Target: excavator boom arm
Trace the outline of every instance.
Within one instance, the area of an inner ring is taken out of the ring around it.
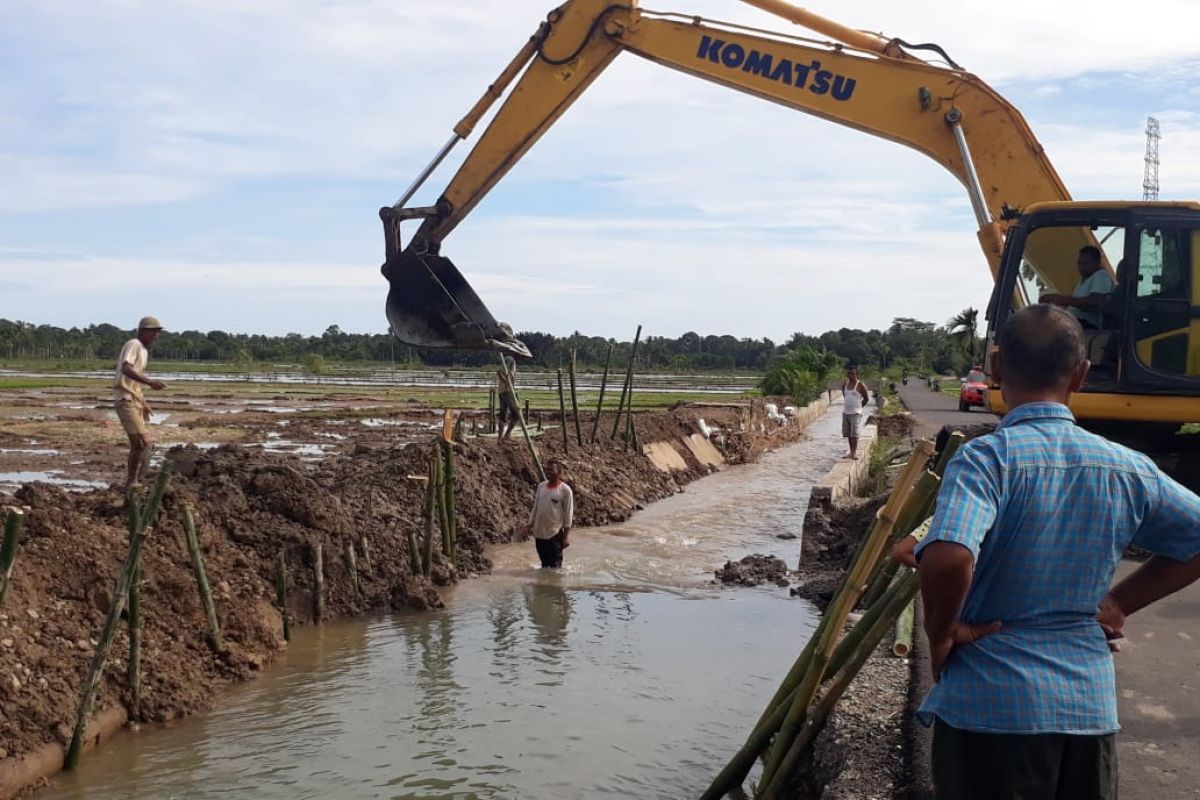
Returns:
[[[389,317],[398,336],[397,324],[428,313],[440,290],[449,295],[453,306],[436,312],[449,326],[425,325],[415,335],[423,345],[440,336],[444,346],[492,346],[504,336],[453,265],[439,255],[441,242],[623,50],[667,67],[917,149],[947,169],[966,186],[976,212],[980,242],[994,276],[999,266],[1005,211],[1041,201],[1070,199],[1068,192],[1020,113],[982,81],[960,69],[938,66],[913,57],[893,40],[849,30],[778,0],[745,0],[850,42],[820,42],[671,14],[661,14],[601,0],[570,0],[552,14],[500,77],[505,82],[521,75],[435,205],[412,213],[396,207],[381,211],[388,234]],[[1046,236],[1038,259],[1047,277],[1069,283],[1079,236],[1068,232],[1056,239]],[[483,113],[488,97],[499,96],[498,82],[454,131],[463,139]],[[423,219],[408,248],[400,248],[399,222],[417,215]],[[397,276],[435,279],[422,291],[397,290]],[[462,334],[481,320],[483,335]],[[1054,276],[1055,265],[1063,265],[1064,275]]]

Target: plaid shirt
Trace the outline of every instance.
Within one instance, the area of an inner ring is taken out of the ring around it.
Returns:
[[[1162,474],[1150,459],[1078,428],[1065,405],[1033,402],[1011,410],[994,433],[968,442],[948,465],[930,532],[916,550],[917,555],[933,541],[955,542],[968,548],[975,559],[974,574],[960,617],[968,624],[1002,620],[1003,630],[953,651],[939,680],[919,711],[920,720],[931,725],[934,715],[953,727],[973,731],[1020,734],[1056,733],[1098,735],[1118,731],[1114,667],[1103,632],[1094,617],[1125,548],[1132,541],[1153,552],[1181,561],[1200,553],[1200,498]]]

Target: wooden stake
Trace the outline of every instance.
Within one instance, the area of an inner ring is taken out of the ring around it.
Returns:
[[[411,568],[414,575],[422,575],[426,574],[422,564],[422,555],[418,536],[415,530],[409,529],[407,537],[410,555]]]
[[[285,552],[281,550],[276,560],[275,569],[276,601],[281,614],[283,630],[283,635],[285,642],[290,642],[290,617],[287,604],[286,577],[286,559]]]
[[[519,424],[524,438],[540,480],[546,480],[545,473],[532,438],[529,433],[524,415],[520,413],[520,404],[515,385],[508,383],[516,402]],[[498,354],[501,370],[504,376],[508,376],[508,370],[502,354]]]
[[[437,478],[435,490],[436,507],[441,535],[443,557],[453,565],[452,554],[450,510],[447,502],[445,466],[439,446],[435,444],[432,456],[433,461],[437,466]]]
[[[346,538],[344,541],[344,556],[353,591],[357,594],[361,593],[358,571],[356,555],[352,538]]]
[[[25,519],[24,513],[18,509],[10,509],[5,520],[3,541],[0,545],[0,608],[2,608],[7,591],[10,585],[16,556],[20,541]]]
[[[497,393],[495,389],[489,389],[489,396],[488,406],[489,420],[488,432],[493,434],[497,433],[497,422],[496,405]]]
[[[590,440],[594,444],[597,438],[597,433],[603,407],[603,403],[609,371],[613,349],[613,343],[609,342],[598,399],[596,415],[594,419]]]
[[[140,720],[141,682],[141,635],[143,627],[140,598],[140,566],[135,564],[129,586],[128,609],[128,627],[129,647],[127,671],[127,680],[129,687],[129,717],[133,720]],[[130,537],[131,541],[137,534],[135,526],[140,524],[140,509],[135,513],[131,513],[129,519]],[[137,505],[133,498],[139,494],[135,491],[130,492],[131,504]]]
[[[313,546],[314,562],[313,570],[314,582],[314,621],[321,622],[325,614],[325,583],[323,571],[323,544],[319,541]]]
[[[210,647],[217,653],[225,652],[217,614],[206,572],[203,556],[198,541],[195,525],[193,509],[190,504],[184,504],[182,508],[183,525],[188,549],[198,593],[204,610],[208,626]]]
[[[577,396],[576,369],[577,367],[577,353],[575,349],[571,350],[571,360],[569,366],[569,378],[571,402],[577,438],[577,442],[580,447],[583,447],[583,442],[580,423]]]
[[[166,462],[160,472],[145,510],[132,496],[129,505],[129,514],[138,518],[129,521],[129,530],[137,533],[131,537],[126,559],[118,575],[114,588],[113,597],[88,674],[82,689],[73,736],[64,761],[64,769],[72,769],[77,765],[82,752],[84,735],[90,718],[109,651],[111,647],[119,620],[128,600],[129,588],[138,564],[142,547],[156,519],[172,468],[170,462]]]
[[[640,334],[643,327],[639,324],[636,332],[627,369],[621,401],[618,406],[616,419],[614,423],[613,431],[610,438],[615,439],[620,427],[621,414],[623,404],[631,409],[631,404],[632,382],[635,362],[640,340]]]
[[[365,535],[361,537],[360,544],[362,555],[362,564],[363,570],[367,575],[371,575],[373,571],[370,546],[369,539]]]
[[[439,468],[439,459],[435,457],[431,458],[427,486],[426,503],[424,549],[421,561],[424,576],[428,578],[431,574],[433,555],[434,526],[437,514],[437,502],[436,498]]]
[[[452,563],[456,564],[458,551],[457,542],[457,507],[455,495],[456,476],[454,451],[449,442],[441,442],[444,459],[444,470],[443,477],[445,504],[448,516],[447,521],[449,532],[449,541],[450,547],[448,555]]]
[[[564,455],[569,454],[569,438],[567,430],[567,424],[565,406],[563,377],[561,368],[557,369],[558,392],[558,396],[560,408],[560,424],[563,441]]]

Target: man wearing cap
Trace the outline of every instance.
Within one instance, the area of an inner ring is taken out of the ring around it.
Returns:
[[[127,465],[127,478],[124,488],[128,489],[139,482],[150,443],[146,425],[151,416],[151,411],[143,396],[143,385],[159,391],[167,387],[164,382],[148,378],[145,374],[148,358],[148,348],[158,337],[163,328],[155,317],[146,316],[139,321],[136,337],[127,341],[122,348],[117,361],[114,384],[114,396],[116,413],[129,437],[130,449]]]

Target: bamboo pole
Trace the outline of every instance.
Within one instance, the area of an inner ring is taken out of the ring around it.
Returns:
[[[140,709],[141,697],[141,637],[143,626],[140,597],[140,566],[135,564],[130,581],[128,603],[128,629],[129,646],[127,670],[127,682],[129,686],[129,718],[136,721],[141,719]],[[135,518],[140,525],[140,512],[136,515],[131,514],[129,523],[131,539],[138,534],[133,530]]]
[[[88,674],[82,688],[73,735],[64,762],[64,769],[72,769],[77,765],[82,752],[84,733],[93,708],[109,650],[112,644],[119,620],[128,600],[129,588],[139,561],[141,549],[156,519],[171,472],[171,462],[166,462],[160,472],[149,500],[144,507],[132,497],[129,506],[129,514],[137,518],[129,520],[129,530],[137,535],[132,535],[124,564],[118,574],[113,593],[113,597]]]
[[[189,503],[182,506],[182,517],[187,546],[198,593],[204,610],[208,626],[210,645],[215,652],[220,653],[224,651],[224,646],[215,605],[207,575],[203,557],[196,532],[193,509]]]
[[[914,531],[928,518],[940,487],[940,479],[932,472],[926,470],[912,490],[913,501],[906,506],[885,546],[889,551],[896,542]],[[861,601],[863,607],[869,607],[875,603],[891,583],[895,576],[900,564],[889,558],[883,558],[876,567]]]
[[[458,527],[457,520],[457,507],[455,493],[456,480],[455,459],[452,446],[447,442],[441,442],[444,459],[444,489],[445,505],[448,513],[447,522],[449,534],[449,547],[448,556],[452,563],[456,564],[458,551],[457,540]]]
[[[426,496],[425,521],[425,535],[423,543],[424,550],[420,561],[424,576],[428,578],[431,574],[433,557],[434,526],[437,514],[437,504],[436,497],[438,478],[438,458],[432,458],[430,462]]]
[[[767,786],[760,796],[761,800],[773,800],[780,797],[788,780],[806,749],[810,747],[826,723],[839,699],[875,650],[882,638],[906,605],[911,604],[919,588],[919,579],[915,573],[911,572],[897,582],[888,596],[888,607],[864,637],[853,657],[834,678],[824,695],[812,709],[803,728],[791,742],[787,753],[773,779],[768,782],[764,779],[760,785]]]
[[[635,336],[627,369],[621,400],[619,404],[611,438],[615,439],[619,430],[622,407],[626,403],[627,395],[632,392],[632,381],[635,362],[639,344],[642,327],[639,323]]]
[[[564,455],[569,453],[569,439],[567,425],[565,406],[563,377],[561,367],[557,371],[558,396],[560,409],[560,425],[562,433]]]
[[[451,557],[452,553],[450,522],[450,514],[446,494],[446,477],[444,464],[439,446],[435,444],[432,457],[437,467],[437,479],[435,489],[435,500],[440,532],[443,558],[453,564]]]
[[[932,454],[933,444],[927,440],[921,440],[917,444],[892,493],[877,515],[879,521],[850,570],[839,594],[827,610],[822,620],[821,632],[808,671],[798,690],[778,736],[767,756],[761,783],[768,786],[775,782],[781,765],[788,753],[788,743],[794,740],[824,674],[846,618],[858,601],[890,535],[901,510],[908,501],[913,486],[924,470]]]
[[[422,555],[421,548],[416,531],[410,529],[407,534],[408,543],[410,555],[411,568],[414,575],[421,575],[425,574],[422,563]]]
[[[343,552],[353,591],[357,594],[361,593],[357,561],[353,540],[351,537],[344,540]]]
[[[516,392],[516,388],[507,378],[508,372],[503,355],[499,355],[501,370],[507,385],[511,389],[513,397],[517,399],[518,421],[525,441],[538,474],[541,481],[546,479],[543,467],[532,438],[529,433],[524,415],[520,413],[520,404]]]
[[[899,616],[896,622],[895,636],[892,651],[895,656],[905,657],[911,652],[913,636],[913,626],[915,610],[913,602],[909,602]]]
[[[596,415],[594,419],[590,440],[593,444],[596,442],[598,429],[603,407],[604,396],[606,388],[613,349],[613,344],[610,342],[608,346],[601,384],[600,387]]]
[[[24,513],[18,509],[10,509],[5,520],[3,541],[0,545],[0,608],[3,607],[5,597],[10,585],[17,552],[20,542],[25,519]]]
[[[325,582],[323,570],[323,544],[319,541],[313,546],[314,562],[313,570],[314,584],[314,621],[321,622],[325,613]]]
[[[290,621],[287,603],[286,580],[286,559],[285,552],[281,550],[276,560],[275,570],[276,599],[281,614],[284,642],[290,642]]]
[[[951,459],[965,440],[965,435],[960,431],[953,431],[948,438],[933,470],[940,477],[943,475],[946,467]]]
[[[498,434],[496,418],[496,409],[497,389],[489,389],[488,411],[489,415],[489,421],[488,432],[494,434]]]
[[[577,353],[575,349],[571,350],[571,360],[569,366],[569,380],[572,410],[575,426],[578,446],[583,447],[583,440],[581,430],[577,397],[576,371],[577,367]]]
[[[371,575],[373,570],[369,538],[365,535],[360,538],[360,545],[362,553],[362,564],[363,570],[367,575]]]

